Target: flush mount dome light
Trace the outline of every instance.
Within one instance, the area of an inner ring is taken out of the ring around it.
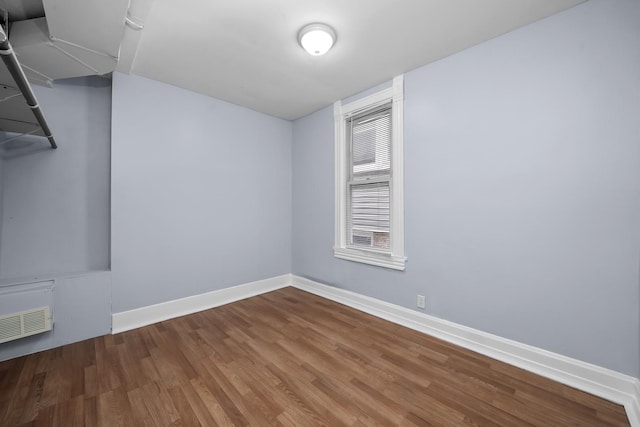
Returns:
[[[314,23],[305,26],[300,31],[298,35],[298,40],[301,46],[311,55],[317,56],[325,54],[334,44],[336,40],[336,33],[330,26],[320,23]]]

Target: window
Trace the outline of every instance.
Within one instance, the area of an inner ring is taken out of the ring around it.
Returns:
[[[336,164],[336,229],[334,255],[339,258],[400,270],[404,270],[405,263],[404,250],[403,177],[403,77],[399,76],[393,79],[393,87],[345,105],[339,101],[334,104]]]

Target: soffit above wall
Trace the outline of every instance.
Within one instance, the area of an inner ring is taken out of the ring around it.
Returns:
[[[44,8],[42,0],[0,0],[0,9],[8,12],[12,22],[42,17],[44,16]]]

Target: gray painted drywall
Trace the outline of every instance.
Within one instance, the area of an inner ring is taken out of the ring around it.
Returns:
[[[284,274],[291,272],[291,123],[208,97],[141,77],[115,73],[113,79],[112,142],[112,241],[113,311],[120,312]]]
[[[110,114],[111,82],[103,78],[80,78],[56,82],[53,88],[33,87],[38,99],[59,146],[58,150],[51,150],[45,138],[26,137],[4,145],[3,160],[2,234],[0,240],[0,315],[49,305],[53,319],[53,331],[5,343],[0,348],[0,361],[109,333],[111,329],[111,277],[109,271],[89,271],[107,269],[109,265],[109,202]],[[47,292],[33,292],[33,283],[46,283]]]
[[[332,254],[334,227],[334,168],[332,108],[328,107],[293,123],[293,273],[414,309],[417,294],[427,295],[427,313],[432,315],[638,377],[639,369],[640,154],[639,99],[640,53],[640,1],[594,0],[510,33],[405,75],[405,214],[407,266],[404,273],[337,259]]]
[[[3,210],[0,261],[0,276],[4,278],[108,269],[109,265],[109,172],[111,83],[109,79],[95,77],[64,80],[56,82],[53,88],[33,87],[36,95],[59,146],[58,150],[51,150],[45,138],[28,137],[5,144]]]
[[[0,361],[56,347],[90,338],[107,334],[111,332],[111,273],[107,271],[96,271],[73,275],[44,276],[22,284],[13,284],[9,281],[0,281],[0,316],[18,311],[37,308],[47,305],[51,308],[53,327],[52,331],[0,344]]]

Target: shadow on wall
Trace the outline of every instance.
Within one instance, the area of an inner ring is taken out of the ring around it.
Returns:
[[[97,76],[85,79],[81,78],[75,78],[59,79],[55,81],[55,86],[71,86],[82,87],[103,88],[107,87],[110,88],[112,84],[112,74],[110,73],[103,76]]]
[[[25,135],[4,143],[0,143],[0,156],[4,159],[12,159],[32,154],[51,151],[52,149],[48,141],[45,137],[41,137],[29,135]],[[0,139],[3,140],[16,137],[18,135],[7,134],[5,133]]]

